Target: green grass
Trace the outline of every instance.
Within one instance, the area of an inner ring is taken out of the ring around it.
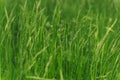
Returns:
[[[0,80],[120,80],[120,5],[120,0],[13,0],[1,0],[0,3]]]

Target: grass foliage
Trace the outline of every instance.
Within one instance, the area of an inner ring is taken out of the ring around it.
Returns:
[[[120,8],[120,4],[119,0],[13,0],[0,0],[0,76],[0,80],[120,80]]]

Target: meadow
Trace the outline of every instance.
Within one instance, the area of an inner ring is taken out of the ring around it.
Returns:
[[[13,0],[0,0],[0,80],[120,80],[120,5],[120,0]]]

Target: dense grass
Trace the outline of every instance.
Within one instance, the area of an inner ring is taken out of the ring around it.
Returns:
[[[0,3],[0,76],[0,80],[120,80],[120,8],[119,4],[120,4],[119,0],[13,0],[1,0]]]

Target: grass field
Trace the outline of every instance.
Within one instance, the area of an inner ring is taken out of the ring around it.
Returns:
[[[0,0],[0,80],[120,80],[120,5],[120,0]]]

